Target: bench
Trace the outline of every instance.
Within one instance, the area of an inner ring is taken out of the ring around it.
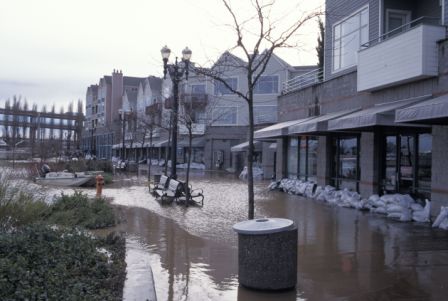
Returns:
[[[177,198],[181,195],[182,187],[182,183],[176,180],[170,178],[169,182],[168,187],[164,190],[160,196],[162,203],[166,202],[170,202],[170,203],[174,200],[178,201],[177,200]]]
[[[182,203],[186,203],[188,205],[196,205],[203,206],[203,202],[204,198],[203,191],[202,189],[192,189],[191,185],[187,188],[185,184],[186,183],[182,183],[182,187],[183,187],[181,195],[177,198],[176,197],[176,202],[182,204]],[[186,189],[190,190],[189,191],[189,198],[187,201],[187,196]]]
[[[158,196],[160,197],[164,192],[167,188],[169,180],[169,177],[162,175],[160,178],[160,179],[159,183],[155,184],[152,190],[152,192],[151,190],[151,186],[150,189],[149,187],[150,191],[153,195]]]

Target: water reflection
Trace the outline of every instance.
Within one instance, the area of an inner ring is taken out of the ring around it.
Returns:
[[[105,195],[114,198],[114,203],[125,206],[126,221],[119,227],[130,235],[138,237],[146,247],[154,276],[158,300],[401,300],[445,300],[448,289],[444,279],[448,273],[448,235],[446,231],[432,230],[429,226],[395,222],[380,216],[349,209],[331,207],[324,204],[279,192],[267,192],[267,183],[258,183],[256,189],[256,217],[281,217],[295,220],[299,230],[297,290],[275,294],[256,292],[238,287],[237,276],[237,238],[231,227],[235,223],[247,218],[247,201],[246,184],[236,179],[219,174],[205,175],[195,175],[192,180],[193,186],[203,188],[206,196],[204,207],[162,206],[149,195],[147,187],[135,180],[123,187],[105,188]]]

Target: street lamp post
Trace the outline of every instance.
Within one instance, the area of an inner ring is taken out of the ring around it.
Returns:
[[[187,47],[182,51],[182,61],[178,62],[177,56],[174,64],[168,64],[168,59],[170,55],[171,50],[166,46],[161,49],[162,58],[164,65],[164,79],[166,79],[166,74],[168,73],[170,77],[173,84],[172,126],[171,161],[171,178],[177,179],[176,169],[177,161],[177,131],[179,103],[178,95],[179,91],[179,84],[185,74],[185,79],[188,80],[190,59],[193,52]]]

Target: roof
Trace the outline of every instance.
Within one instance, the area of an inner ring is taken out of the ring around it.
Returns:
[[[133,86],[138,87],[140,83],[144,82],[146,78],[147,77],[140,78],[142,77],[135,77],[123,76],[123,85],[126,86]]]

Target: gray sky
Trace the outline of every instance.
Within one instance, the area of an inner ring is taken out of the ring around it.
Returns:
[[[134,76],[161,75],[162,67],[160,50],[166,43],[174,53],[179,55],[182,49],[187,45],[193,52],[192,60],[202,65],[206,65],[224,51],[235,44],[235,36],[227,25],[232,21],[220,0],[38,0],[0,0],[0,106],[4,106],[4,101],[14,95],[20,95],[32,103],[45,104],[67,105],[71,101],[85,98],[85,92],[88,85],[97,83],[101,76],[111,73],[113,69],[121,69],[126,76]],[[300,47],[280,51],[276,53],[292,65],[316,64],[315,48],[317,36],[317,21],[311,21],[294,40],[300,41]],[[322,9],[323,0],[311,1],[278,0],[273,11],[274,18],[281,19],[278,28],[317,8]],[[243,16],[249,11],[248,0],[234,0],[233,4],[239,15]]]

